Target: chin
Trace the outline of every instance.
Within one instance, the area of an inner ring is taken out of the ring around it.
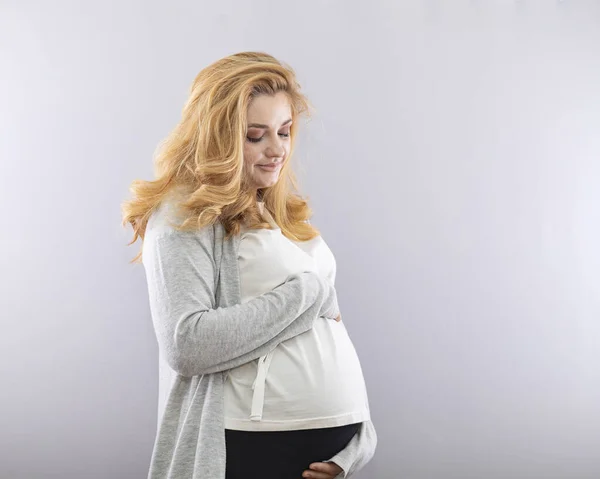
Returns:
[[[268,182],[261,181],[263,182],[257,182],[257,188],[268,188],[273,186],[276,185],[279,180],[279,178],[276,179]]]

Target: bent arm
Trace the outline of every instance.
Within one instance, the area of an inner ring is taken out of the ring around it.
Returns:
[[[324,462],[334,462],[344,470],[334,478],[336,479],[343,479],[348,478],[361,469],[372,459],[375,453],[378,440],[377,434],[374,425],[370,419],[361,423],[360,428],[344,449],[339,452],[333,457]]]
[[[147,231],[143,248],[143,261],[146,273],[152,319],[160,349],[171,368],[182,376],[193,376],[227,370],[257,358],[274,348],[279,343],[311,329],[315,318],[322,314],[334,314],[337,309],[337,299],[334,287],[316,273],[306,272],[290,276],[287,281],[274,289],[245,303],[226,307],[215,307],[215,266],[212,250],[212,226],[197,232],[180,232],[175,230]]]

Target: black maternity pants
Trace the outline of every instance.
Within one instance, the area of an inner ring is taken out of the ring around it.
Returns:
[[[331,458],[346,446],[358,430],[360,423],[337,427],[302,430],[264,432],[252,431],[225,430],[226,442],[226,479],[302,479],[302,474],[314,462],[323,462]]]

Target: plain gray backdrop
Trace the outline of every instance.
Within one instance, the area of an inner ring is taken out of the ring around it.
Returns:
[[[338,261],[337,287],[344,321],[361,359],[379,442],[376,455],[356,479],[597,479],[600,475],[600,1],[264,1],[0,1],[0,187],[1,239],[0,479],[145,479],[156,430],[157,408],[157,346],[151,322],[143,267],[128,264],[142,244],[126,247],[132,231],[121,227],[120,207],[134,178],[151,179],[154,149],[177,122],[193,78],[203,67],[226,55],[245,50],[267,51],[293,67],[316,111],[311,121],[304,123],[295,161],[302,188],[315,212],[314,219]]]

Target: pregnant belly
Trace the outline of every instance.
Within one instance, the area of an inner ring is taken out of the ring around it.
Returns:
[[[366,394],[363,374],[357,354],[343,323],[319,317],[311,330],[282,343],[276,348],[266,378],[264,419],[278,419],[270,416],[269,410],[278,411],[285,410],[287,419],[295,417],[300,419],[308,416],[329,417],[362,410]]]

